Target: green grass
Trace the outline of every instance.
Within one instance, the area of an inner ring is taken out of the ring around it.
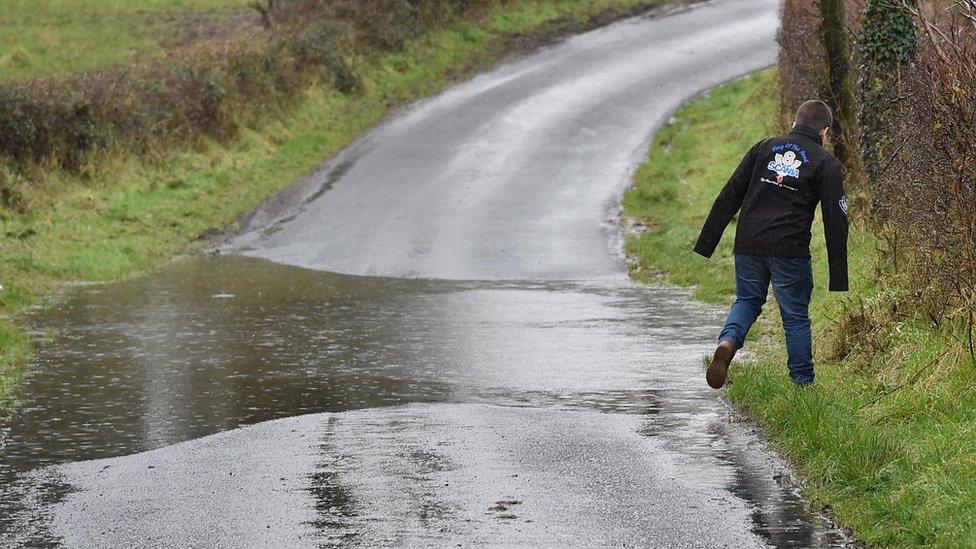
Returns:
[[[97,68],[126,61],[138,55],[154,53],[161,48],[185,41],[193,33],[224,24],[252,11],[245,0],[0,0],[0,80],[47,76]]]
[[[808,495],[819,505],[829,506],[838,521],[854,529],[862,541],[881,546],[976,547],[976,364],[950,331],[941,331],[911,314],[911,300],[891,284],[891,268],[877,252],[873,236],[857,224],[852,227],[850,247],[851,293],[826,292],[826,261],[819,219],[814,225],[813,260],[817,284],[811,309],[815,330],[817,382],[810,390],[797,390],[786,376],[785,355],[776,307],[769,304],[748,345],[758,357],[754,363],[739,363],[731,372],[727,396],[752,412],[771,440],[791,459]],[[681,108],[673,123],[661,130],[624,201],[624,214],[649,228],[628,241],[628,251],[636,260],[631,274],[640,281],[663,280],[694,287],[695,297],[713,303],[729,304],[734,292],[731,242],[735,225],[729,227],[716,254],[709,261],[690,251],[715,196],[747,148],[770,132],[776,105],[775,72],[767,71],[715,89]]]
[[[129,157],[99,160],[90,171],[79,173],[45,171],[43,181],[25,190],[23,211],[0,210],[0,287],[0,401],[14,383],[30,349],[29,340],[9,317],[66,281],[111,281],[152,269],[174,256],[197,248],[206,229],[224,226],[271,194],[293,183],[382,118],[393,105],[433,94],[458,78],[496,61],[513,48],[513,35],[541,35],[567,28],[606,11],[622,13],[630,7],[660,3],[656,0],[526,0],[500,5],[484,13],[408,42],[400,52],[367,56],[354,61],[364,86],[359,93],[347,96],[323,87],[312,87],[296,107],[260,127],[245,129],[237,140],[222,145],[202,138],[190,149],[152,163]],[[177,3],[156,0],[142,3],[60,2],[52,0],[39,4],[38,13],[54,22],[60,6],[82,6],[103,14],[102,5],[118,5],[111,13],[157,10]],[[215,8],[237,5],[227,0],[189,0],[179,5]],[[0,0],[20,14],[32,3]],[[81,15],[67,12],[62,17],[73,21]],[[5,8],[1,17],[13,17]]]
[[[249,0],[0,0],[0,81],[66,74],[105,67],[163,51],[172,46],[186,43],[215,30],[256,17]],[[548,24],[561,18],[583,22],[591,13],[610,8],[620,10],[630,6],[651,3],[646,0],[565,0],[548,2],[534,2],[530,8],[522,1],[497,10],[486,22],[487,28],[474,31],[494,35],[521,32]]]

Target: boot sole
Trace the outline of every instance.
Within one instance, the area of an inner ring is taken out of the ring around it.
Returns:
[[[719,346],[716,350],[706,372],[706,380],[709,386],[715,389],[719,389],[723,387],[726,381],[728,371],[734,352],[724,346]]]

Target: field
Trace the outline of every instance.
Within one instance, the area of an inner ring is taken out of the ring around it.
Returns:
[[[246,0],[18,0],[0,0],[0,81],[56,75],[87,70],[127,61],[216,33],[225,31],[254,13]]]

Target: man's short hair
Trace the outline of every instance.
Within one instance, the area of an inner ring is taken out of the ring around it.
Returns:
[[[808,100],[801,104],[796,112],[795,124],[807,126],[819,132],[831,126],[833,122],[832,112],[829,106],[824,102],[820,100]]]

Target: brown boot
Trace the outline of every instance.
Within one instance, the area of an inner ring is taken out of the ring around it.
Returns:
[[[706,380],[709,386],[715,389],[719,389],[723,387],[725,383],[729,366],[732,359],[735,353],[734,345],[728,341],[722,341],[716,349],[714,353],[713,358],[707,369],[706,376]]]

